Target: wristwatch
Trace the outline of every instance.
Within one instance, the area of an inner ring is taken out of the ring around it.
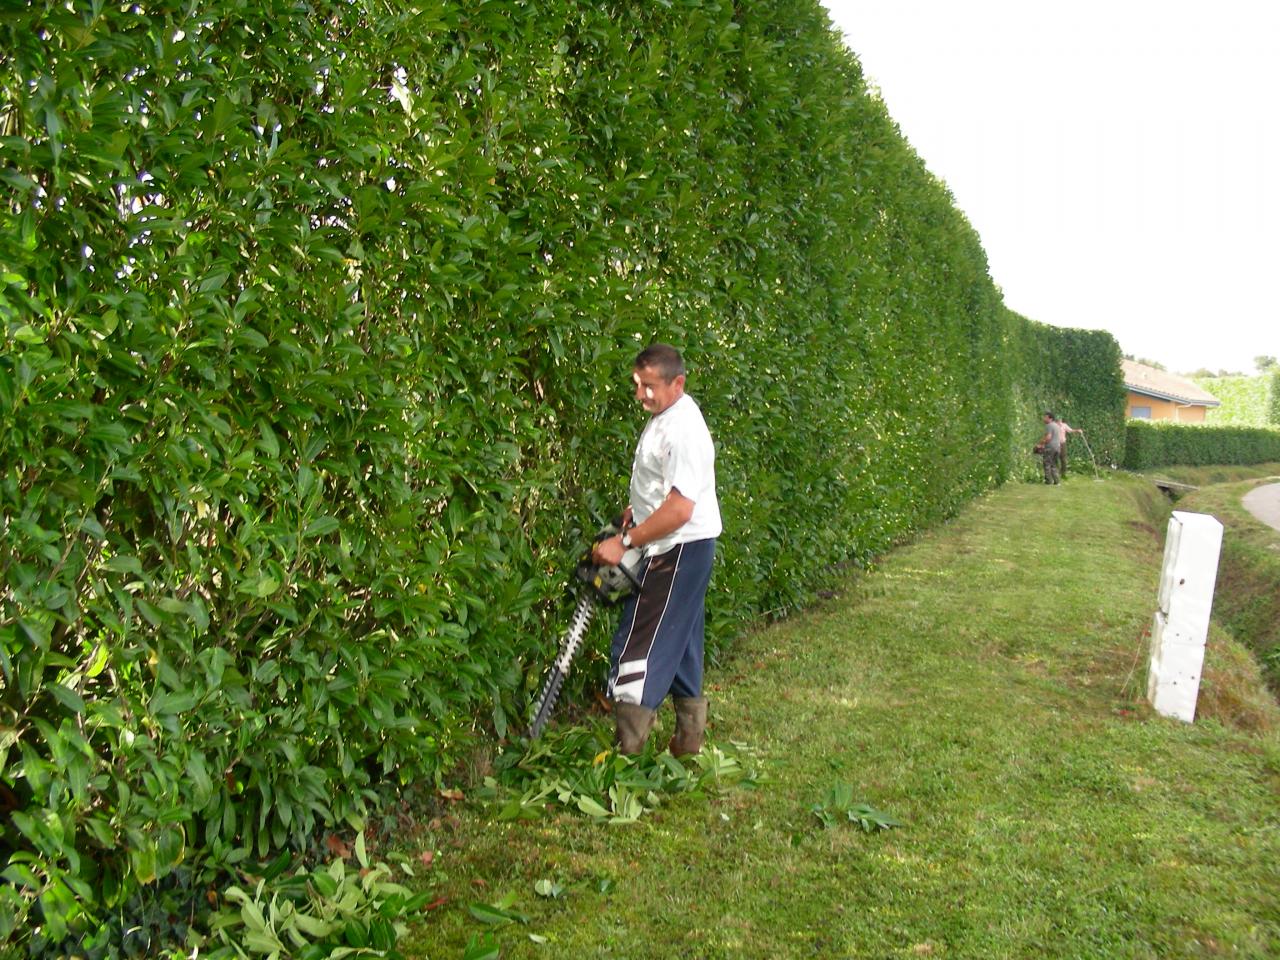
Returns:
[[[620,539],[624,549],[631,549],[633,545],[632,542],[630,531],[624,531],[622,534]]]

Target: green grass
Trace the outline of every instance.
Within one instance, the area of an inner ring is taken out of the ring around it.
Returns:
[[[1147,638],[1161,554],[1162,501],[1149,482],[1120,474],[1100,483],[1081,476],[1059,487],[1011,485],[976,502],[954,521],[892,553],[820,610],[750,634],[710,674],[714,739],[738,747],[764,774],[759,786],[671,798],[635,825],[609,827],[568,812],[524,822],[496,822],[490,808],[464,802],[404,845],[435,854],[422,883],[439,901],[405,942],[409,958],[461,957],[472,937],[492,937],[502,957],[751,958],[827,957],[1084,958],[1274,957],[1280,954],[1280,749],[1275,703],[1258,696],[1247,711],[1214,716],[1212,695],[1194,726],[1158,718],[1143,703]],[[901,828],[868,833],[847,822],[825,830],[811,811],[840,782],[852,784],[854,798],[905,822]],[[1228,634],[1213,631],[1205,686],[1257,683]],[[509,902],[528,922],[495,927],[476,921],[469,904]],[[541,879],[564,888],[554,899],[534,892]]]
[[[1151,478],[1161,478],[1198,487],[1280,476],[1280,463],[1269,463],[1265,464],[1241,466],[1232,465],[1212,466],[1166,466],[1146,471],[1139,475]]]

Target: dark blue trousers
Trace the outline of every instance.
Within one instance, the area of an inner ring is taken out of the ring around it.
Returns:
[[[705,597],[711,574],[716,540],[709,539],[683,544],[641,562],[641,592],[627,600],[612,643],[608,693],[609,699],[657,709],[669,692],[678,697],[701,696],[703,671]]]

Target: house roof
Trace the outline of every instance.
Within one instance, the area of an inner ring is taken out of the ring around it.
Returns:
[[[1128,390],[1140,394],[1183,404],[1208,407],[1220,406],[1219,399],[1185,379],[1150,366],[1125,359],[1122,363],[1124,384]]]

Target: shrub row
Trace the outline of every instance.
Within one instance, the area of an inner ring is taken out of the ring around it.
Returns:
[[[1124,468],[1136,470],[1175,465],[1253,465],[1280,460],[1280,430],[1267,428],[1223,427],[1132,420],[1127,423]]]
[[[1101,457],[1118,454],[1118,347],[1104,335],[1038,327],[1004,309],[976,234],[904,140],[813,0],[605,5],[579,0],[362,5],[328,0],[199,0],[179,6],[30,1],[1,21],[0,312],[6,330],[0,360],[0,743],[4,811],[0,936],[36,952],[120,953],[152,932],[137,918],[198,912],[208,883],[280,851],[304,850],[321,827],[361,822],[382,789],[445,777],[474,739],[518,729],[567,611],[566,574],[594,526],[621,506],[639,414],[627,379],[634,352],[655,338],[682,344],[717,444],[726,531],[710,604],[713,649],[756,618],[801,606],[843,565],[862,563],[1027,466],[1041,408],[1053,405],[1088,428]],[[600,653],[584,657],[576,691],[600,681]]]

